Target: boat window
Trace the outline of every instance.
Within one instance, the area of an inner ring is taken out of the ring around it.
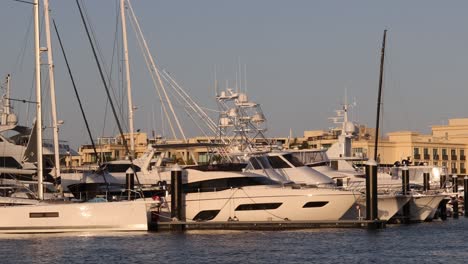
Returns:
[[[254,157],[250,158],[249,160],[251,164],[255,170],[259,170],[263,168],[262,167],[259,163],[257,159]]]
[[[3,167],[12,168],[16,168],[21,169],[22,167],[20,163],[14,158],[9,156],[3,156],[5,157],[0,157],[0,166]]]
[[[291,154],[284,154],[283,157],[287,160],[295,167],[301,167],[305,165],[296,157],[295,157]]]
[[[248,165],[244,163],[221,163],[219,164],[218,164],[196,165],[187,167],[188,169],[192,169],[202,171],[240,171]]]
[[[208,221],[213,219],[217,216],[220,211],[221,210],[203,210],[205,211],[201,211],[192,219],[195,221]]]
[[[246,177],[224,178],[216,179],[194,182],[182,185],[185,193],[207,192],[220,191],[232,188],[238,188],[247,186],[266,185],[277,185],[278,183],[266,177],[260,176],[262,177]]]
[[[239,211],[258,210],[270,210],[279,208],[282,204],[283,203],[255,203],[253,204],[242,204],[238,206],[235,210],[235,211]]]
[[[30,215],[30,218],[46,218],[59,217],[59,213],[57,212],[32,212],[28,215]]]
[[[328,201],[312,201],[314,202],[309,202],[304,205],[303,208],[309,208],[318,207],[322,207],[326,205],[327,203],[328,205]]]
[[[269,156],[268,159],[272,167],[276,169],[287,168],[291,168],[291,166],[286,163],[281,157],[277,156]]]
[[[129,164],[119,164],[107,163],[103,165],[106,167],[107,171],[111,173],[114,172],[119,172],[124,173],[132,166]],[[134,165],[134,169],[136,172],[140,172],[141,170],[139,166]]]

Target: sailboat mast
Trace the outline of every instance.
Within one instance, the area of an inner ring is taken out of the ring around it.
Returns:
[[[378,152],[377,154],[378,146],[379,130],[380,116],[381,96],[383,80],[384,61],[385,53],[386,36],[387,30],[384,30],[383,40],[382,44],[381,55],[380,69],[379,84],[378,96],[377,107],[376,128],[375,136],[374,155],[374,160],[377,161],[378,159]]]
[[[132,97],[131,84],[130,74],[129,59],[128,53],[127,32],[126,28],[125,5],[125,0],[121,0],[120,7],[121,14],[122,34],[123,41],[124,57],[126,76],[127,91],[128,103],[128,113],[130,141],[130,151],[129,155],[134,159],[135,152],[134,133],[133,114],[134,116],[133,109]]]
[[[44,6],[45,33],[47,49],[47,53],[49,81],[51,102],[51,108],[53,136],[54,150],[54,163],[55,177],[59,178],[61,174],[60,169],[59,143],[57,112],[56,107],[55,85],[54,70],[54,66],[52,50],[51,38],[50,29],[49,6],[49,0],[43,0]]]
[[[33,0],[34,26],[34,43],[35,65],[36,96],[36,118],[37,148],[36,152],[37,162],[38,199],[43,200],[44,196],[43,189],[43,173],[42,150],[42,117],[41,94],[41,90],[40,51],[39,28],[39,0]]]

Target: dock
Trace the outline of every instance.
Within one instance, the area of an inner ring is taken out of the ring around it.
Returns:
[[[375,229],[382,229],[386,227],[386,221],[376,220],[341,220],[337,221],[262,221],[244,222],[234,221],[212,222],[195,222],[177,221],[153,223],[150,227],[150,231],[177,231],[200,230],[250,230],[273,231],[304,229],[327,228],[352,228]]]

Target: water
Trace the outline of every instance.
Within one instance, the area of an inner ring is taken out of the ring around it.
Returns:
[[[468,227],[468,219],[461,218],[456,220],[407,225],[392,225],[382,230],[348,229],[320,229],[288,231],[193,231],[182,233],[161,232],[157,233],[90,233],[34,235],[0,235],[0,263],[65,263],[69,264],[80,263],[401,263],[465,263],[468,256],[466,231]]]

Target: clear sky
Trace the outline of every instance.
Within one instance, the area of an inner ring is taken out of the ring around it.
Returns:
[[[467,117],[468,79],[468,1],[397,0],[391,1],[363,1],[305,0],[301,1],[251,0],[223,1],[215,0],[179,1],[133,0],[132,3],[152,52],[160,66],[168,70],[187,91],[201,104],[210,108],[216,108],[213,85],[215,64],[217,68],[217,78],[224,88],[225,79],[234,84],[239,61],[247,70],[247,86],[249,98],[261,104],[268,120],[269,136],[287,136],[291,127],[295,136],[301,136],[304,130],[327,129],[332,126],[329,119],[342,102],[346,89],[350,101],[357,101],[351,117],[356,121],[374,127],[381,45],[383,30],[388,29],[388,34],[383,103],[383,131],[412,130],[428,133],[430,125],[445,124],[448,118]],[[50,0],[52,15],[58,25],[95,137],[103,135],[110,136],[117,132],[106,101],[104,92],[74,0]],[[0,75],[13,74],[12,97],[26,99],[33,95],[32,9],[30,5],[11,0],[2,0],[0,15],[1,48],[0,53]],[[136,44],[134,31],[129,27],[130,56],[134,89],[134,101],[137,106],[135,127],[146,132],[154,128],[161,135],[160,104]],[[61,129],[61,138],[70,141],[75,145],[89,143],[60,50],[53,33],[59,118],[66,122]],[[117,53],[113,52],[116,28],[118,0],[83,0],[102,52],[107,70],[113,69],[113,83],[117,94],[122,93],[116,77]],[[16,103],[15,107],[22,123],[30,122],[25,105]],[[199,134],[193,125],[187,123],[186,128],[191,136]],[[50,116],[45,108],[46,123],[50,123]]]

